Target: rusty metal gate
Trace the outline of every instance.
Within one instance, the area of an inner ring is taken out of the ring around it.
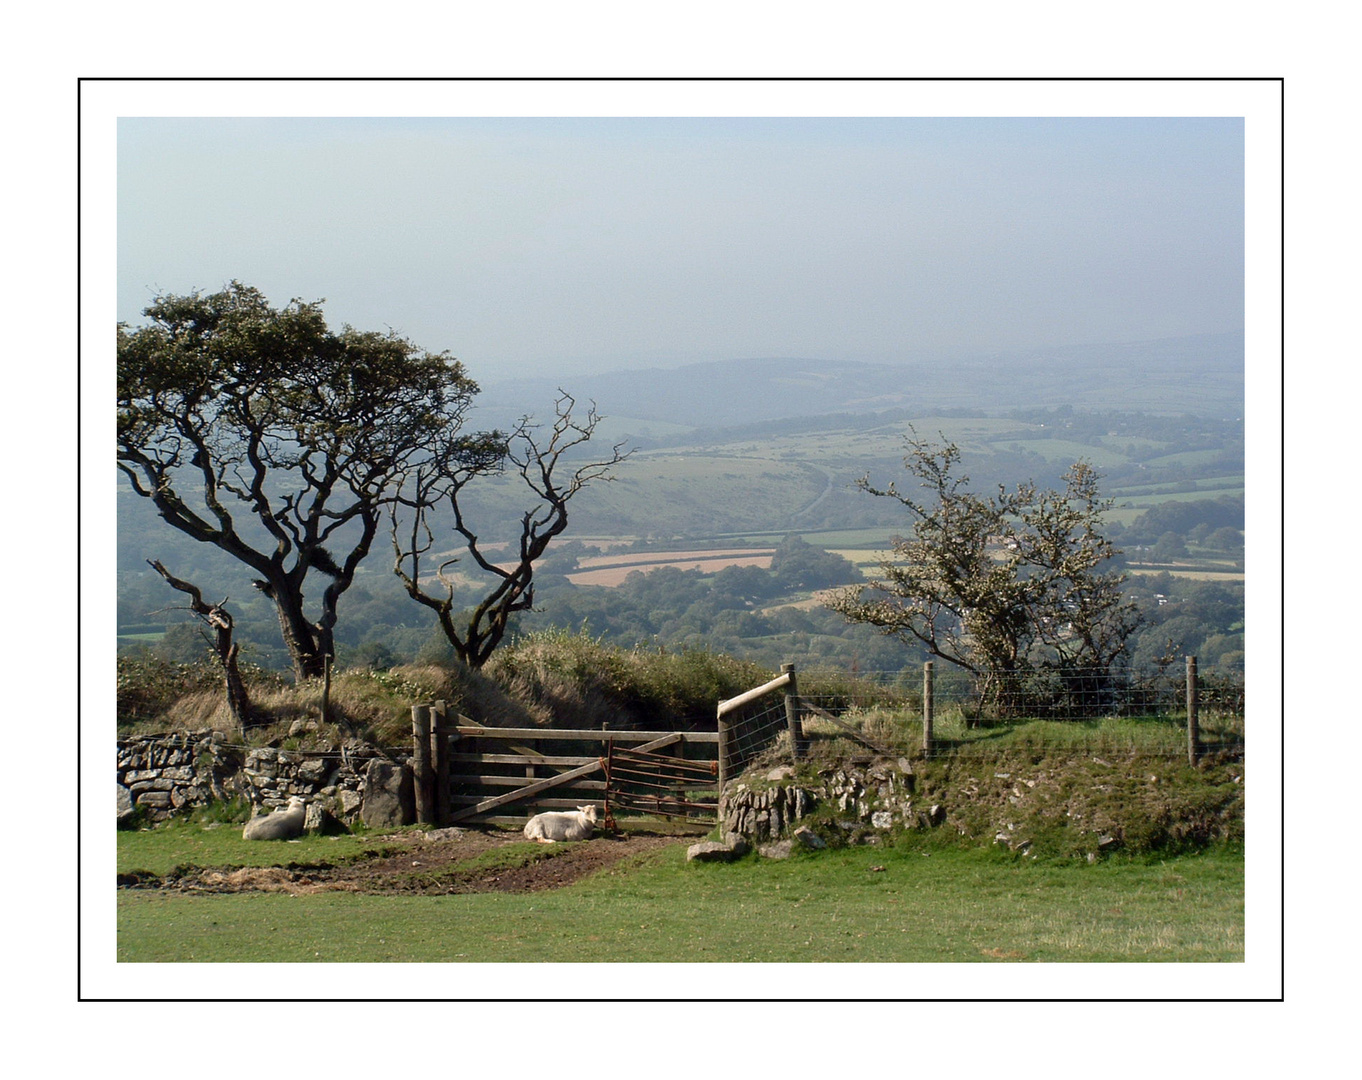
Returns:
[[[605,779],[604,801],[606,823],[613,826],[612,809],[626,809],[672,818],[709,821],[717,820],[719,762],[717,758],[692,759],[681,756],[686,738],[679,732],[671,739],[635,749],[616,746],[613,740],[609,742],[602,763]]]

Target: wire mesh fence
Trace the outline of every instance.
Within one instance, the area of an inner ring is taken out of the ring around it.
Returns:
[[[1197,674],[1194,657],[1185,665],[1144,672],[1085,669],[1038,669],[976,676],[965,671],[936,671],[934,665],[916,671],[850,672],[800,671],[793,705],[785,697],[794,687],[784,687],[755,698],[728,714],[727,771],[731,776],[758,765],[795,760],[804,754],[925,754],[932,757],[995,756],[1004,749],[1048,753],[1142,755],[1198,759],[1215,755],[1240,757],[1244,754],[1246,693],[1243,674]]]
[[[985,722],[1012,719],[1088,720],[1120,716],[1171,716],[1186,713],[1188,681],[1186,667],[1139,672],[1092,668],[1021,669],[1011,672],[990,671],[977,674],[937,664],[932,667],[932,693],[937,711],[956,709],[970,719]],[[881,706],[921,709],[926,681],[924,668],[890,671],[826,672],[812,670],[800,673],[801,693],[837,710]],[[1246,694],[1244,674],[1198,673],[1194,679],[1201,713],[1244,718]]]
[[[729,722],[724,751],[726,770],[729,775],[738,775],[756,764],[766,761],[789,760],[791,755],[788,718],[783,694],[777,692],[769,694],[739,709]]]

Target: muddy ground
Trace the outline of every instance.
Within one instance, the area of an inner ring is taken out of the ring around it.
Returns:
[[[261,891],[302,895],[329,891],[397,895],[436,895],[487,892],[531,892],[562,887],[625,860],[669,846],[692,844],[698,837],[642,833],[600,834],[585,842],[528,845],[517,833],[452,828],[373,837],[373,853],[356,861],[333,865],[280,865],[251,868],[187,868],[162,878],[146,875],[119,875],[119,887],[168,889],[185,892],[214,893]]]

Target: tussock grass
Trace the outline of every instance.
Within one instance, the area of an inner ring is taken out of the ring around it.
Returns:
[[[358,669],[333,673],[328,711],[335,727],[315,728],[313,738],[359,736],[385,746],[409,742],[412,704],[444,699],[452,711],[489,726],[594,728],[671,727],[713,723],[717,702],[771,679],[771,673],[754,663],[702,650],[621,649],[579,632],[547,631],[526,635],[503,646],[481,672],[457,665],[412,664],[381,671]],[[126,735],[175,730],[214,728],[237,735],[225,705],[220,673],[210,664],[129,663],[120,667],[120,733]],[[321,716],[322,684],[316,680],[297,685],[269,672],[247,671],[248,694],[259,719],[247,741],[264,742],[288,738],[296,721],[315,721]]]
[[[723,654],[691,649],[676,653],[647,648],[619,649],[583,633],[549,630],[526,635],[495,655],[484,671],[512,697],[541,712],[545,722],[557,727],[639,727],[684,725],[712,721],[718,701],[766,681],[772,676],[759,665]]]
[[[335,672],[330,683],[329,715],[333,723],[314,726],[309,741],[338,741],[356,735],[382,745],[402,745],[410,740],[412,704],[438,699],[447,701],[452,710],[497,726],[535,726],[546,722],[545,711],[533,709],[509,695],[495,680],[468,668],[428,664],[402,666],[386,671],[363,669]],[[119,665],[119,733],[125,735],[210,728],[240,737],[226,708],[220,673],[211,663]],[[262,743],[285,739],[296,721],[319,721],[324,693],[320,679],[296,685],[275,673],[252,670],[245,673],[248,692],[257,721],[247,733],[247,742]]]

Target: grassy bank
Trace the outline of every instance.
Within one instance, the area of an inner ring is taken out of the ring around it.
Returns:
[[[482,724],[519,727],[668,727],[706,721],[712,724],[716,702],[770,679],[770,672],[753,663],[699,649],[668,652],[651,648],[620,649],[578,632],[544,631],[521,636],[498,651],[484,669],[476,671],[458,665],[412,664],[381,671],[358,669],[336,672],[331,680],[328,707],[333,724],[318,724],[323,699],[320,679],[296,685],[275,674],[248,667],[244,673],[257,724],[246,733],[246,742],[300,748],[328,739],[336,743],[353,734],[383,745],[403,745],[410,740],[412,703],[439,699]],[[239,735],[226,709],[219,671],[211,663],[177,664],[147,656],[119,658],[118,711],[120,736],[214,727],[235,738]],[[298,736],[300,725],[312,734]]]

